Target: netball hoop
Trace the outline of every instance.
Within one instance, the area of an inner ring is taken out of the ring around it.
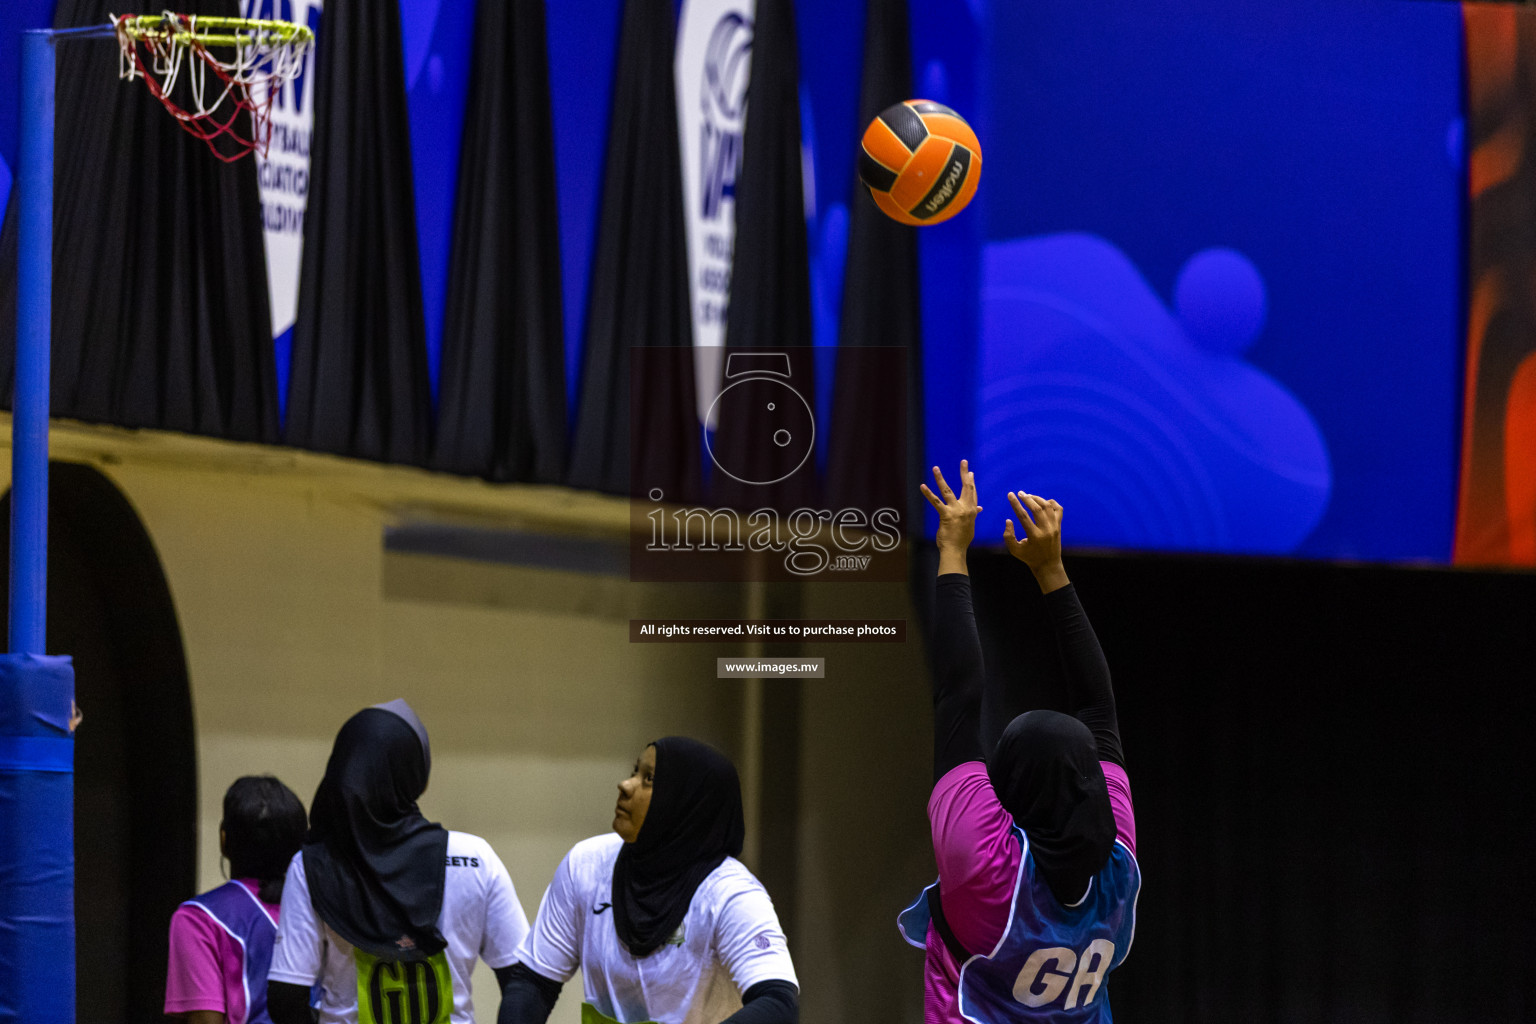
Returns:
[[[111,16],[120,51],[120,79],[142,78],[149,90],[186,131],[205,142],[217,158],[230,163],[254,151],[265,157],[271,134],[271,112],[278,91],[302,72],[315,39],[309,28],[283,21],[187,15],[167,11],[159,15]]]
[[[18,219],[16,336],[10,437],[12,453],[8,651],[0,656],[0,922],[0,1021],[34,1024],[75,1024],[73,672],[66,657],[46,656],[48,451],[50,386],[56,46],[66,42],[117,38],[123,79],[143,78],[150,91],[183,126],[226,162],[267,149],[276,92],[301,73],[315,38],[309,29],[291,23],[167,14],[114,17],[110,23],[71,29],[26,31],[22,35],[22,81],[17,175],[10,200]]]

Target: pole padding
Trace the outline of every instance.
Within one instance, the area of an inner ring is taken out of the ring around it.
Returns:
[[[75,965],[73,807],[74,742],[69,728],[74,696],[74,672],[69,656],[0,654],[0,1024],[75,1024]]]

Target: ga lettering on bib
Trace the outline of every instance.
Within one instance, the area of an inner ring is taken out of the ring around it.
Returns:
[[[1022,1020],[1049,1021],[1053,1024],[1110,1024],[1111,1016],[1104,984],[1109,972],[1124,962],[1134,936],[1135,908],[1141,882],[1138,864],[1124,843],[1116,839],[1107,862],[1091,880],[1089,891],[1078,904],[1067,908],[1057,902],[1038,873],[1024,831],[1013,827],[1023,852],[1007,928],[994,950],[960,959],[957,995],[959,1015],[976,1024],[1008,1024]],[[930,920],[927,891],[900,915],[897,923],[908,943],[924,949]]]
[[[449,1024],[453,1001],[452,979],[445,952],[441,951],[425,960],[407,961],[384,960],[354,948],[358,990],[358,1024]]]

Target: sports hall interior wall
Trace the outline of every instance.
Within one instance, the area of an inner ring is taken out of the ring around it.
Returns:
[[[335,728],[358,706],[400,695],[416,703],[433,734],[435,772],[423,806],[431,817],[488,837],[506,862],[530,915],[558,859],[574,840],[605,830],[615,782],[643,743],[669,731],[697,734],[737,757],[761,803],[753,857],[786,920],[804,989],[804,1021],[919,1021],[920,958],[894,934],[893,915],[933,874],[924,816],[931,746],[921,616],[900,585],[829,585],[768,593],[771,614],[904,617],[912,624],[907,644],[805,644],[803,654],[828,658],[827,679],[765,684],[759,723],[760,783],[751,783],[744,687],[715,681],[712,661],[740,647],[628,643],[628,617],[707,614],[744,601],[726,585],[634,585],[615,575],[390,550],[384,534],[403,523],[444,522],[550,538],[550,547],[613,540],[609,500],[561,488],[497,487],[420,471],[174,435],[67,425],[57,427],[54,456],[94,465],[136,511],[159,557],[184,643],[197,774],[197,887],[221,879],[215,840],[223,787],[242,772],[274,772],[307,799],[319,778]],[[1145,1020],[1182,1005],[1181,1020],[1444,1020],[1467,1010],[1488,1021],[1520,1021],[1536,1002],[1531,980],[1488,956],[1469,956],[1454,973],[1440,968],[1444,948],[1511,949],[1535,921],[1525,856],[1532,840],[1532,697],[1520,686],[1536,653],[1536,577],[1524,573],[1084,553],[1068,560],[1114,670],[1146,878],[1136,950],[1114,980],[1117,1009]],[[999,553],[981,549],[971,558],[989,671],[1045,701],[1060,701],[1059,678],[1026,571]],[[80,757],[97,736],[124,735],[117,706],[86,705]],[[122,842],[108,817],[80,828],[81,840]],[[147,725],[131,742],[172,744],[175,733]],[[495,1004],[486,975],[478,979],[482,1022]],[[928,594],[928,569],[915,569],[912,597]],[[575,1000],[563,999],[554,1021],[574,1021]]]
[[[159,835],[166,851],[190,848],[182,899],[222,880],[217,835],[223,791],[241,773],[273,772],[308,802],[322,773],[336,729],[358,707],[402,695],[419,709],[433,739],[433,778],[421,805],[430,818],[486,837],[505,861],[530,918],[560,858],[575,841],[609,828],[615,786],[646,742],[681,732],[715,743],[740,763],[749,793],[761,793],[761,818],[748,850],[796,938],[806,1020],[916,1020],[921,965],[889,943],[891,911],[931,869],[922,810],[926,764],[903,754],[926,743],[926,677],[918,643],[836,648],[833,685],[795,690],[767,685],[760,721],[761,782],[754,784],[745,757],[743,685],[714,679],[714,657],[743,654],[739,645],[629,644],[629,617],[707,617],[744,607],[744,594],[728,585],[639,585],[607,572],[578,572],[388,550],[385,531],[402,524],[445,523],[602,547],[628,528],[624,502],[558,487],[502,487],[418,470],[172,434],[55,422],[53,457],[95,467],[136,513],[160,560],[184,648],[195,755],[196,833]],[[894,584],[847,587],[803,600],[803,613],[907,618],[905,589]],[[151,723],[129,732],[113,708],[87,702],[77,742],[81,761],[94,757],[93,736],[138,746],[176,741]],[[114,844],[145,797],[138,792],[117,818],[81,819],[76,842]],[[476,977],[479,1020],[493,1021],[496,1002],[491,975]],[[575,1024],[580,1002],[569,988],[551,1021]],[[768,595],[770,609],[800,598],[777,590]],[[162,938],[174,899],[151,930]],[[70,518],[65,494],[50,515]],[[81,663],[80,693],[94,686]]]
[[[1513,553],[1453,553],[1456,524],[1499,505],[1496,484],[1473,503],[1457,493],[1464,369],[1464,244],[1479,228],[1466,200],[1475,147],[1502,135],[1470,109],[1464,84],[1493,51],[1514,64],[1492,74],[1522,89],[1530,56],[1519,46],[1478,47],[1475,24],[1514,5],[1286,0],[1258,20],[1216,0],[1165,0],[1144,4],[935,0],[911,26],[909,90],[965,111],[985,141],[987,182],[968,214],[920,235],[925,451],[944,465],[968,455],[1027,471],[1042,492],[1076,485],[1078,536],[1106,546],[1391,561],[1509,562]],[[544,23],[517,27],[510,38],[547,57],[547,83],[530,60],[491,60],[475,46],[477,5],[414,0],[378,5],[332,0],[320,38],[354,74],[307,81],[304,94],[322,119],[359,104],[368,145],[395,154],[348,173],[315,150],[313,227],[330,224],[325,263],[369,265],[373,225],[336,225],[347,207],[387,211],[391,283],[367,274],[356,295],[321,281],[322,266],[308,260],[304,327],[265,346],[253,245],[260,217],[246,169],[214,168],[142,91],[113,82],[111,60],[70,69],[75,101],[111,94],[111,107],[83,103],[60,155],[67,190],[86,199],[61,225],[62,273],[104,262],[178,280],[187,253],[218,252],[224,275],[169,312],[140,289],[82,271],[62,293],[55,408],[82,419],[265,439],[394,460],[425,460],[433,401],[439,450],[458,424],[473,424],[473,453],[433,451],[437,466],[499,478],[588,481],[560,462],[559,425],[616,405],[621,375],[593,373],[588,349],[608,315],[595,308],[606,181],[612,112],[636,86],[617,77],[619,55],[647,42],[626,23],[621,0],[542,4]],[[867,206],[851,166],[871,60],[863,15],[880,4],[800,4],[792,21],[801,87],[778,144],[801,143],[806,234],[778,247],[796,288],[808,281],[810,335],[823,346],[850,341],[844,285],[873,286],[853,221]],[[553,155],[558,231],[493,212],[544,258],[495,263],[455,223],[481,224],[496,201],[542,190],[458,188],[463,153],[494,168],[499,145],[467,106],[475,85],[496,82],[550,117],[519,117],[548,144],[519,135],[514,148]],[[1061,456],[1053,469],[997,438],[1022,438],[1034,398],[1005,372],[1023,365],[1089,376],[1086,420],[1034,438]],[[461,410],[445,386],[450,313],[470,323],[464,288],[494,307],[503,290],[465,283],[512,280],[519,265],[561,269],[518,282],[522,314],[470,332],[490,349],[460,365],[482,390]],[[1180,283],[1200,257],[1225,254],[1252,287],[1250,332],[1203,336],[1197,300],[1219,300],[1230,279],[1185,292]],[[1042,288],[1086,312],[1056,362],[996,325],[1020,322],[1009,292]],[[1155,423],[1113,437],[1120,385],[1181,425],[1183,473],[1157,454]],[[5,27],[100,16],[102,0],[27,0],[0,13]],[[346,56],[358,29],[401,55],[374,74]],[[198,195],[199,218],[173,230],[175,245],[149,245],[182,195]],[[1199,493],[1221,529],[1177,517],[1174,498]],[[1155,338],[1173,339],[1180,387],[1139,370],[1168,362]],[[84,177],[98,163],[125,164],[110,190],[92,189]],[[1499,339],[1501,372],[1531,355],[1518,340]],[[1124,444],[1142,453],[1128,474],[1103,460]],[[498,347],[523,315],[542,324],[504,352]],[[14,125],[0,116],[0,158],[14,168]],[[294,385],[309,338],[330,347]],[[1158,516],[1138,515],[1136,486],[1159,495]],[[663,277],[680,288],[688,268],[663,253]],[[1030,253],[1062,272],[1061,282],[1031,276]],[[516,458],[492,450],[496,446],[542,437]],[[320,202],[327,177],[352,201]],[[1425,506],[1418,517],[1391,516],[1410,499]],[[273,418],[293,390],[299,416]],[[151,168],[126,155],[133,146],[155,153]],[[1510,384],[1500,376],[1478,388],[1498,397]],[[377,369],[367,388],[351,372],[361,364]],[[1523,110],[1523,92],[1494,106]],[[527,378],[541,383],[502,406]],[[225,323],[217,342],[199,324]],[[646,8],[663,21],[675,4]],[[1093,326],[1115,322],[1120,341]]]
[[[183,642],[197,752],[197,885],[217,882],[218,795],[242,771],[273,771],[308,798],[337,725],[361,704],[404,695],[420,706],[439,752],[427,813],[489,838],[507,861],[528,912],[568,844],[604,828],[613,784],[643,742],[662,732],[692,731],[741,759],[760,746],[758,865],[792,930],[808,1022],[918,1021],[919,959],[894,936],[893,915],[933,873],[922,812],[929,779],[925,667],[919,645],[806,648],[830,658],[828,680],[768,686],[750,743],[746,692],[713,681],[709,658],[736,649],[627,643],[624,618],[746,606],[730,588],[660,593],[602,574],[391,550],[390,528],[439,520],[538,536],[616,538],[620,507],[562,488],[505,488],[307,454],[70,425],[55,437],[55,457],[95,465],[135,509],[160,558]],[[1230,1020],[1525,1020],[1536,1001],[1512,954],[1534,922],[1528,871],[1530,784],[1531,575],[1124,555],[1074,557],[1070,565],[1115,669],[1147,878],[1138,948],[1115,978],[1116,1006],[1135,1019]],[[1338,471],[1328,517],[1298,550],[1309,557],[1448,559],[1454,513],[1463,210],[1460,8],[1451,4],[1275,4],[1254,21],[1229,4],[954,3],[915,39],[915,90],[977,111],[978,128],[1000,127],[999,100],[1029,105],[1028,131],[987,131],[990,182],[1020,170],[1011,198],[923,236],[928,408],[971,407],[980,389],[981,246],[1092,231],[1116,246],[1165,316],[1183,261],[1212,245],[1240,245],[1266,277],[1271,317],[1249,360],[1319,409]],[[549,4],[553,73],[555,91],[568,388],[577,382],[612,57],[618,3]],[[831,59],[857,20],[815,25],[800,4],[799,28],[820,204],[808,227],[816,337],[835,337],[842,262],[834,200],[851,187],[846,140],[857,101],[848,62]],[[1016,566],[978,554],[975,564],[990,666],[998,673],[1039,671],[1028,583]],[[805,614],[907,616],[905,592],[838,586],[770,597]],[[1031,87],[1006,38],[984,40],[969,13],[989,9],[1050,55],[1051,90]],[[930,417],[929,455],[947,467],[988,440],[972,412]],[[1279,53],[1340,78],[1308,77],[1311,101],[1366,101],[1329,120],[1295,94],[1285,67],[1239,59],[1242,52]],[[133,734],[115,710],[91,704],[80,740]],[[1212,112],[1212,96],[1225,102],[1192,143],[1180,113]],[[1255,120],[1237,82],[1289,119]],[[1123,87],[1131,67],[1174,95]],[[1345,193],[1294,193],[1295,181],[1349,186]],[[1394,207],[1389,181],[1423,208]],[[1384,227],[1332,214],[1382,213]],[[113,410],[116,423],[160,422]],[[1371,467],[1390,460],[1392,489]],[[99,818],[82,837],[110,837]],[[554,1020],[575,1020],[569,995]]]

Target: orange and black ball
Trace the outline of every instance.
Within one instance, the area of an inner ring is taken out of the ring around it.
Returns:
[[[936,224],[956,215],[975,195],[981,171],[981,151],[974,131],[958,113],[936,102],[914,99],[890,106],[871,122],[863,136],[859,165],[860,177],[881,210],[897,221],[916,226]]]

